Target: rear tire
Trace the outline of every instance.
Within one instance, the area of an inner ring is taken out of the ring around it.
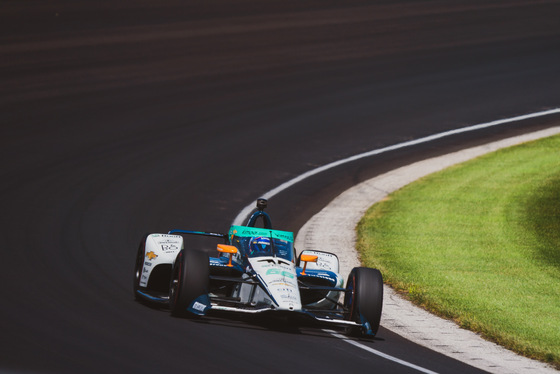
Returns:
[[[209,258],[207,253],[194,250],[182,250],[178,255],[173,268],[170,285],[169,300],[170,309],[173,316],[183,317],[195,315],[188,312],[187,309],[195,299],[204,294],[208,294],[209,276]]]
[[[350,291],[345,293],[344,305],[349,311],[348,319],[362,324],[364,320],[370,324],[371,332],[375,335],[379,328],[382,310],[383,290],[383,279],[380,270],[362,267],[353,268],[348,278],[347,287]],[[348,333],[351,335],[363,335],[364,332],[362,328],[354,327],[349,329]]]

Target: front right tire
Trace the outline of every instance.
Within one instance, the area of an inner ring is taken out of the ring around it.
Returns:
[[[353,268],[348,278],[347,285],[348,292],[345,293],[344,305],[348,312],[348,319],[361,324],[365,321],[369,323],[372,334],[376,334],[379,328],[382,310],[383,292],[383,281],[381,272],[377,269],[362,267]],[[350,328],[348,332],[351,335],[363,335],[363,328]]]

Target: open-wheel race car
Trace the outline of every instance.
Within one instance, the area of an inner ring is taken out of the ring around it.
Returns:
[[[173,316],[203,316],[216,311],[249,314],[259,314],[272,313],[311,319],[322,324],[344,327],[350,335],[373,336],[378,332],[382,308],[383,282],[380,270],[357,266],[349,274],[346,286],[339,272],[339,262],[336,254],[315,250],[304,250],[296,257],[293,233],[272,229],[271,219],[264,210],[267,203],[265,199],[258,199],[256,210],[249,219],[246,226],[231,226],[227,234],[184,230],[172,230],[165,234],[147,234],[142,239],[137,252],[134,277],[134,294],[137,300],[169,307]],[[206,252],[185,246],[185,238],[192,235],[208,237],[217,239],[217,257],[210,257]],[[256,227],[257,221],[262,221],[262,227]]]

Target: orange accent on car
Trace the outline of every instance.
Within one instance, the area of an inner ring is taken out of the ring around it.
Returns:
[[[318,256],[314,255],[310,255],[302,254],[300,258],[301,261],[304,261],[304,265],[302,270],[301,275],[305,275],[305,273],[306,267],[308,262],[316,262],[318,258]]]
[[[233,253],[234,254],[238,252],[238,251],[237,247],[229,245],[223,244],[218,244],[217,246],[217,250],[222,253],[226,253],[229,254],[229,263],[226,265],[229,267],[233,267],[232,260]]]

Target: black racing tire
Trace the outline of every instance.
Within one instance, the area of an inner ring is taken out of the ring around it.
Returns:
[[[208,294],[209,284],[209,257],[207,253],[201,251],[191,250],[182,250],[178,255],[173,268],[170,285],[169,300],[169,304],[172,315],[178,317],[189,317],[195,315],[188,312],[187,309],[193,301],[201,295]]]
[[[140,281],[142,274],[144,262],[145,254],[146,241],[149,234],[144,234],[140,242],[137,252],[134,271],[133,288],[134,296],[136,300],[142,300],[137,291],[140,289]]]
[[[345,295],[344,304],[349,312],[347,319],[360,323],[363,317],[369,323],[373,334],[376,334],[379,328],[382,310],[383,292],[383,281],[381,272],[377,269],[362,267],[353,268],[348,278],[347,285],[348,292]],[[353,328],[348,329],[349,335],[358,336],[363,334],[362,328]]]

